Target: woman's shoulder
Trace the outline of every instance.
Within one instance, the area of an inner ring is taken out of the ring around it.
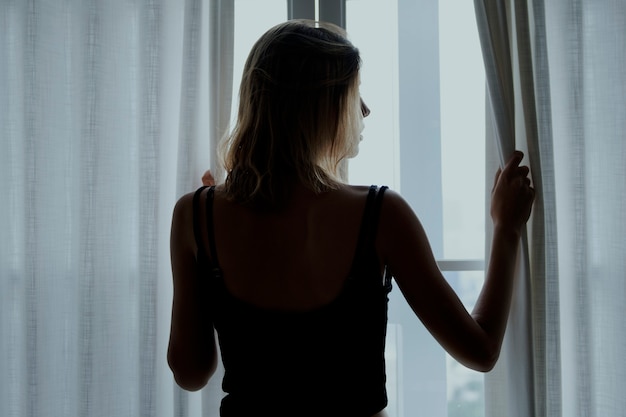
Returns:
[[[334,191],[346,198],[362,198],[367,196],[372,188],[379,190],[384,186],[374,185],[350,185],[344,184]],[[386,194],[390,191],[386,186]]]
[[[207,191],[201,188],[194,191],[189,192],[179,197],[174,206],[174,218],[182,220],[189,219],[193,215],[194,201],[196,195],[203,191],[205,192]]]
[[[193,228],[193,201],[195,192],[190,192],[178,198],[174,206],[172,216],[170,242],[172,249],[175,249],[177,253],[184,253],[188,251],[195,252],[196,246]]]
[[[400,194],[387,186],[369,185],[346,185],[342,191],[345,198],[354,198],[361,199],[366,198],[373,186],[380,193],[384,187],[383,205],[391,207],[392,210],[404,209],[408,207],[408,204]]]
[[[183,220],[188,217],[192,215],[193,206],[193,202],[195,191],[194,192],[190,192],[183,195],[178,198],[174,206],[173,213],[174,220]]]
[[[360,185],[342,185],[337,188],[317,196],[312,197],[312,204],[308,204],[309,207],[317,205],[328,209],[341,211],[346,210],[353,213],[357,210],[361,209],[365,206],[368,195],[373,186],[380,193],[382,186]],[[394,215],[394,213],[410,210],[409,206],[400,194],[388,188],[386,188],[382,197],[382,211],[381,215]]]
[[[189,192],[179,197],[174,206],[172,217],[172,230],[186,240],[193,236],[194,215],[194,211],[204,212],[206,200],[207,187],[202,187],[194,191]]]

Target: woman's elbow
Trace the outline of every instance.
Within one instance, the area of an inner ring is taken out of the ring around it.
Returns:
[[[174,372],[174,379],[179,387],[185,390],[194,392],[199,390],[205,387],[209,379],[209,377],[200,376],[196,375],[191,375],[186,373]]]
[[[497,344],[484,339],[473,343],[465,343],[463,348],[455,351],[453,355],[461,364],[468,368],[476,371],[485,373],[491,371],[497,363],[500,352],[500,346]]]
[[[215,360],[206,361],[191,361],[187,358],[170,351],[168,353],[168,364],[172,372],[177,385],[188,391],[197,391],[203,388],[208,382],[210,378],[214,373],[217,365]]]
[[[477,355],[476,354],[471,362],[464,365],[476,371],[484,373],[490,372],[495,366],[497,362],[499,357],[500,351],[499,347],[491,346],[483,348]]]
[[[486,361],[484,362],[476,363],[469,367],[476,371],[483,373],[487,373],[491,371],[494,368],[497,361]]]

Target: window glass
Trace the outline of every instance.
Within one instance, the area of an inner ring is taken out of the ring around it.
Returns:
[[[239,100],[239,87],[245,62],[252,47],[262,34],[275,25],[285,21],[287,17],[287,0],[235,0],[235,20],[233,70],[233,89],[231,115],[231,120],[235,121]]]
[[[461,2],[450,0],[439,0],[440,105],[441,121],[441,161],[443,208],[444,257],[448,259],[484,259],[485,201],[484,187],[485,179],[485,80],[484,69],[472,2]]]
[[[365,126],[358,156],[349,162],[349,180],[351,184],[368,185],[386,185],[396,190],[400,190],[399,166],[398,97],[398,68],[397,1],[358,0],[346,2],[346,27],[350,39],[360,51],[362,62],[361,73],[361,96],[372,112],[365,120]]]
[[[459,363],[450,356],[446,355],[447,392],[448,408],[448,417],[484,417],[484,378],[483,374],[469,369]],[[471,311],[482,287],[484,271],[446,271],[445,277],[460,297],[467,310]]]

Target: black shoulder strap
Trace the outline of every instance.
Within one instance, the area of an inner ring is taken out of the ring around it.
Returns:
[[[198,252],[197,257],[199,257],[204,253],[204,246],[200,228],[199,218],[200,218],[199,198],[203,190],[207,188],[207,186],[202,186],[195,191],[193,198],[193,230]]]
[[[359,233],[355,260],[360,259],[364,255],[367,248],[374,244],[376,236],[379,216],[381,208],[383,195],[385,191],[388,187],[384,186],[379,189],[376,185],[370,186]]]
[[[373,248],[375,243],[377,233],[382,202],[383,197],[384,193],[388,188],[387,186],[382,186],[378,192],[374,206],[370,224],[370,230],[368,234],[368,245],[369,243]],[[390,270],[385,266],[383,284],[386,291],[387,292],[391,291],[391,281],[392,275]]]
[[[206,222],[207,232],[209,243],[209,250],[211,258],[211,263],[213,267],[213,275],[218,278],[222,276],[222,275],[218,260],[214,232],[214,213],[213,208],[214,204],[214,196],[215,186],[211,186],[208,191],[207,195],[206,208]]]
[[[370,226],[370,230],[368,234],[368,237],[371,243],[375,242],[377,232],[379,219],[381,210],[383,197],[385,192],[388,188],[387,186],[382,186],[378,191],[377,196],[376,194],[376,199],[373,205],[373,208],[370,220],[371,221]]]

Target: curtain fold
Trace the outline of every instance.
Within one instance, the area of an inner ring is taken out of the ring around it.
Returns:
[[[521,105],[526,143],[534,186],[537,192],[532,220],[529,225],[531,296],[533,350],[532,361],[534,372],[534,386],[535,416],[557,416],[561,414],[561,367],[559,282],[556,192],[550,84],[550,69],[548,59],[545,10],[542,1],[536,0],[530,2],[515,0],[515,20]]]
[[[516,62],[514,39],[515,35],[511,26],[511,17],[515,12],[509,2],[503,1],[494,2],[475,0],[475,9],[486,72],[488,109],[487,116],[489,123],[486,130],[491,137],[486,143],[496,145],[498,160],[502,166],[515,149],[520,149],[517,137],[524,137],[525,131],[520,132],[520,118],[516,108],[516,104],[519,84],[513,67]],[[533,340],[532,336],[533,324],[530,319],[531,301],[531,289],[527,234],[525,229],[522,238],[519,262],[509,320],[509,324],[502,347],[500,360],[493,371],[485,377],[485,403],[486,415],[531,416],[534,412],[535,404],[533,379],[535,374],[533,363]],[[490,239],[486,239],[487,247],[486,253],[490,253]],[[493,174],[486,177],[493,178]]]
[[[211,152],[211,167],[215,172],[215,178],[219,179],[224,176],[223,167],[219,160],[217,151],[220,143],[224,136],[229,131],[231,116],[231,110],[233,87],[234,33],[235,25],[234,12],[234,0],[212,0],[210,4],[209,17],[209,26],[211,30],[209,48],[210,72],[209,96],[210,104],[209,108],[211,129],[209,133]]]
[[[126,416],[217,415],[216,409],[206,405],[204,413],[199,394],[189,403],[181,402],[165,359],[171,310],[171,276],[169,262],[169,225],[176,198],[200,185],[201,174],[214,163],[210,138],[214,123],[222,132],[230,110],[233,15],[232,2],[208,2],[209,10],[221,4],[211,23],[202,1],[187,0],[187,4],[157,0],[66,1],[16,0],[0,2],[0,178],[0,365],[0,415],[8,417],[39,416]],[[208,97],[218,87],[220,105],[209,108]],[[209,38],[221,47],[209,56]],[[219,68],[219,76],[209,83],[213,68]]]
[[[622,169],[626,154],[624,136],[626,132],[626,47],[626,4],[609,1],[546,2],[539,0],[508,0],[493,2],[477,0],[475,6],[488,80],[488,98],[492,104],[494,148],[507,142],[526,151],[537,196],[528,230],[529,270],[522,265],[501,359],[494,370],[486,379],[486,407],[488,416],[622,416],[625,401],[615,383],[626,376],[626,367],[615,349],[624,344],[626,329],[623,320],[625,285],[624,195],[626,183]],[[529,302],[519,303],[520,281],[529,291]],[[511,127],[506,120],[511,113],[513,117]]]

